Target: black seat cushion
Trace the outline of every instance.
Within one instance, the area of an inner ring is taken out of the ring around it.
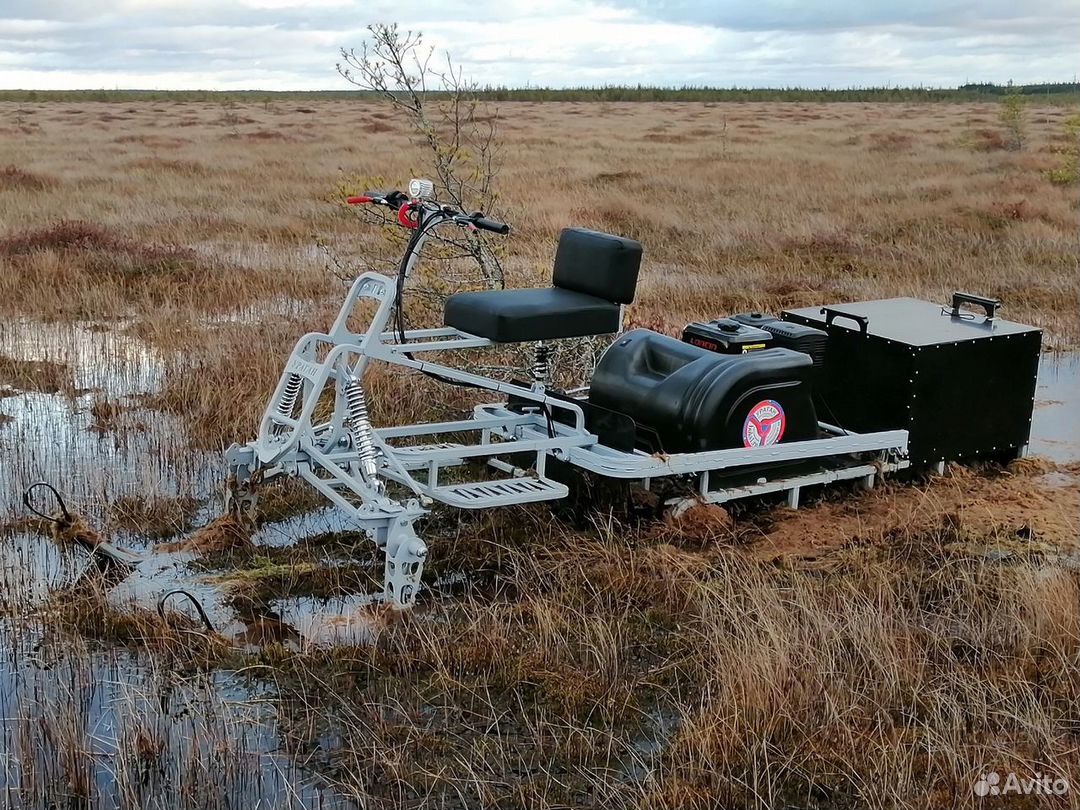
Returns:
[[[444,324],[464,332],[502,343],[508,343],[598,335],[616,332],[620,329],[621,314],[619,305],[584,293],[553,287],[553,288],[501,290],[456,293],[447,299],[444,311]]]
[[[557,287],[576,291],[617,303],[630,304],[634,298],[642,255],[642,246],[635,240],[581,228],[567,228],[561,232],[554,263],[553,284]]]

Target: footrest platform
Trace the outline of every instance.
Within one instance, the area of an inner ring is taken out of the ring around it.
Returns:
[[[434,499],[454,507],[472,509],[559,499],[567,496],[569,491],[565,485],[545,478],[528,477],[447,485],[430,489],[427,494]]]

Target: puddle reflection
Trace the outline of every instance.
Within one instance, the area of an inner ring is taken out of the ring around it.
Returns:
[[[1040,366],[1035,409],[1032,421],[1030,452],[1034,455],[1044,456],[1059,463],[1068,463],[1080,461],[1080,377],[1080,352],[1043,354]]]

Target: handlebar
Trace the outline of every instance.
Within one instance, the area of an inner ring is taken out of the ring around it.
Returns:
[[[433,199],[433,183],[425,180],[414,180],[410,185],[410,195],[399,190],[389,191],[366,191],[361,195],[346,197],[350,205],[370,204],[386,206],[395,212],[398,224],[412,231],[398,267],[395,297],[397,329],[401,343],[405,343],[405,335],[402,299],[404,286],[420,256],[423,246],[439,226],[452,224],[467,231],[471,236],[477,229],[503,235],[511,231],[508,225],[485,216],[482,211],[467,213]],[[405,356],[412,359],[412,355],[406,352]]]
[[[369,204],[384,205],[399,213],[398,222],[404,227],[416,229],[423,218],[422,211],[432,214],[440,214],[445,221],[452,221],[463,227],[470,227],[506,236],[510,231],[510,226],[496,220],[486,217],[480,212],[465,214],[431,200],[414,200],[400,190],[384,191],[370,190],[360,195],[347,197],[346,202],[351,205]]]
[[[470,221],[476,228],[493,232],[502,235],[509,234],[510,228],[507,224],[481,216],[474,216]]]
[[[409,201],[408,196],[402,192],[397,190],[387,191],[378,191],[373,190],[365,191],[362,195],[356,196],[350,196],[346,198],[346,202],[351,205],[368,204],[386,205],[394,210],[398,210],[401,206]]]

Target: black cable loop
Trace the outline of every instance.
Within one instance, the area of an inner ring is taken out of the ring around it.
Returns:
[[[212,623],[198,599],[188,591],[183,589],[174,589],[163,594],[158,600],[157,609],[159,615],[164,621],[168,622],[165,612],[165,605],[170,596],[177,595],[183,595],[195,608],[201,620],[209,633],[213,634],[216,632]]]
[[[23,494],[23,502],[27,509],[43,519],[58,524],[62,521],[53,516],[45,514],[40,511],[33,505],[32,498],[34,490],[40,487],[45,487],[53,494],[59,506],[65,521],[72,522],[72,517],[62,497],[54,486],[45,481],[38,481],[27,487]]]
[[[431,214],[426,221],[422,219],[420,225],[412,235],[399,265],[395,293],[395,323],[399,341],[404,347],[405,343],[404,303],[403,294],[409,260],[421,238],[436,227],[444,222],[452,219],[453,213],[440,209]],[[483,387],[472,383],[452,379],[433,371],[419,368],[424,375],[441,382],[461,387],[478,389]],[[417,362],[411,352],[405,351],[401,353],[410,360]]]

